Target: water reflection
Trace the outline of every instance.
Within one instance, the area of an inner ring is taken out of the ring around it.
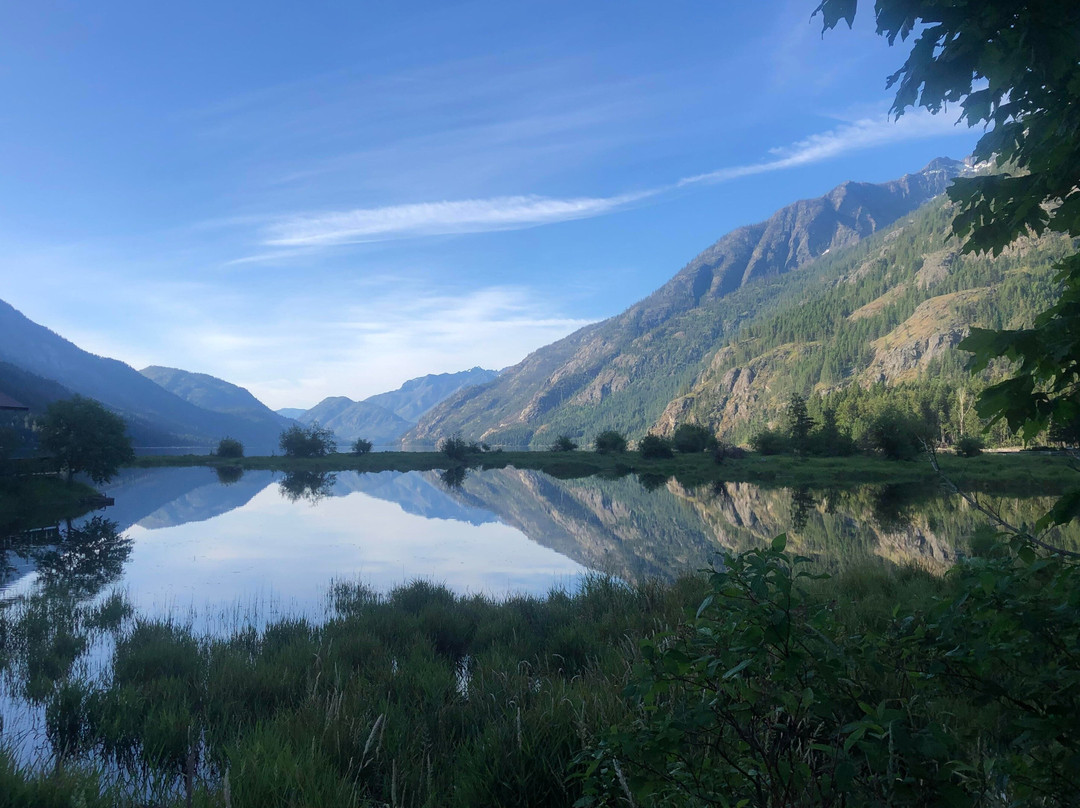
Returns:
[[[237,483],[242,479],[244,472],[243,468],[239,466],[218,466],[215,470],[219,482],[224,485],[229,485]]]
[[[98,518],[20,535],[0,543],[0,595],[13,596],[40,587],[68,586],[89,596],[118,580],[137,598],[167,605],[270,596],[316,606],[331,577],[355,574],[383,590],[414,577],[430,576],[462,591],[544,590],[559,580],[589,568],[627,579],[668,578],[714,563],[722,552],[746,550],[787,532],[792,548],[831,568],[870,557],[943,569],[969,550],[984,517],[956,498],[927,487],[879,485],[842,490],[769,489],[747,483],[715,482],[695,489],[661,476],[565,479],[513,468],[478,471],[460,467],[443,472],[358,474],[354,472],[242,473],[202,468],[127,471],[108,491],[117,499],[106,520]],[[1030,523],[1050,506],[1051,498],[997,497],[993,506],[1014,523]],[[1061,531],[1055,540],[1067,546],[1080,545],[1076,527]]]
[[[447,489],[460,489],[463,485],[468,475],[468,468],[463,465],[454,465],[445,470],[438,472],[439,480]]]
[[[94,516],[77,527],[70,524],[59,534],[56,543],[32,550],[32,557],[36,565],[39,580],[45,588],[61,589],[78,598],[90,598],[119,579],[132,550],[132,541],[120,533],[116,522],[101,516]]]
[[[285,474],[279,485],[282,495],[289,501],[294,503],[303,501],[314,506],[327,497],[332,495],[337,478],[337,474],[333,472],[319,471],[294,471]]]

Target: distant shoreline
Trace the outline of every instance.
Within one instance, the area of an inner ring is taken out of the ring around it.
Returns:
[[[942,482],[927,460],[893,461],[874,457],[798,458],[787,455],[754,456],[715,462],[710,453],[681,454],[665,459],[645,459],[637,452],[602,454],[590,451],[495,451],[470,455],[467,461],[453,461],[441,452],[374,452],[360,456],[340,452],[319,458],[293,458],[281,456],[254,456],[234,459],[205,455],[163,455],[138,457],[130,466],[142,468],[206,466],[239,468],[244,470],[398,472],[443,470],[458,466],[480,469],[511,467],[545,472],[559,478],[638,475],[670,477],[690,487],[714,482],[751,482],[771,487],[848,488],[864,484],[937,484]],[[1071,470],[1067,456],[1033,452],[987,453],[971,459],[943,453],[937,457],[944,474],[956,484],[987,492],[1055,495],[1077,484],[1080,478]]]

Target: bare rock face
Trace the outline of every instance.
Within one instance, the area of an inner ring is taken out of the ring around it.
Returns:
[[[993,293],[989,287],[962,291],[929,299],[920,304],[909,318],[888,334],[871,343],[875,353],[872,361],[862,375],[863,382],[867,384],[878,382],[894,382],[912,378],[927,367],[931,361],[953,348],[967,335],[972,318],[968,310],[971,304]]]

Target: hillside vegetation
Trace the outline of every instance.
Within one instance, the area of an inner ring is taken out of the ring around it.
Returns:
[[[919,172],[883,185],[847,182],[822,197],[790,204],[763,222],[734,230],[699,255],[660,289],[622,314],[583,329],[532,354],[491,383],[465,391],[434,408],[405,439],[430,442],[455,432],[495,444],[545,446],[561,433],[590,438],[607,427],[638,435],[661,418],[668,403],[690,389],[714,353],[732,340],[746,324],[773,313],[782,295],[822,262],[822,256],[837,256],[943,192],[952,178],[968,170],[964,163],[938,159]]]

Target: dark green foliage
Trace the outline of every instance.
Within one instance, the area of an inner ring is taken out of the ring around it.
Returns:
[[[1080,709],[1080,568],[1059,558],[1041,558],[1021,542],[1013,553],[999,543],[994,557],[959,563],[944,584],[932,585],[916,574],[848,576],[832,584],[815,583],[804,559],[787,554],[783,535],[771,547],[725,558],[722,570],[711,575],[712,590],[688,627],[641,642],[642,658],[626,691],[636,709],[577,759],[586,794],[580,806],[638,804],[696,806],[825,806],[836,805],[953,806],[1073,804],[1080,748],[1074,717]],[[844,608],[834,598],[842,590],[858,607]]]
[[[672,444],[675,450],[682,453],[691,453],[707,451],[715,448],[718,444],[716,436],[708,427],[697,424],[684,423],[679,425],[675,430],[672,436]]]
[[[560,435],[551,446],[551,451],[556,452],[564,452],[573,451],[578,448],[578,444],[566,435]]]
[[[924,444],[927,439],[925,423],[913,415],[904,412],[889,405],[879,413],[870,424],[864,437],[867,447],[890,460],[913,460],[924,451]]]
[[[9,461],[16,451],[21,447],[23,442],[22,437],[16,429],[8,426],[0,426],[0,477],[14,472],[14,464],[10,464]]]
[[[230,485],[240,481],[243,477],[244,471],[243,467],[238,465],[220,465],[215,467],[215,473],[220,483],[224,485]]]
[[[810,435],[815,423],[809,415],[807,408],[807,400],[805,396],[796,393],[791,395],[789,400],[785,419],[790,445],[795,452],[801,454],[807,452],[810,447]]]
[[[669,458],[673,456],[673,450],[672,443],[661,436],[653,434],[647,434],[638,443],[638,450],[642,457],[646,459],[650,459]]]
[[[598,434],[594,441],[595,450],[600,453],[624,453],[627,448],[627,441],[625,436],[621,433],[615,430],[607,430]]]
[[[333,453],[336,449],[336,441],[333,433],[330,429],[322,427],[316,422],[307,427],[296,425],[288,428],[281,433],[279,440],[279,446],[285,456],[290,457],[306,458],[323,457]]]
[[[1068,0],[1043,0],[1031,3],[880,0],[874,5],[878,29],[892,43],[919,31],[905,64],[888,80],[898,88],[892,111],[898,116],[914,105],[939,113],[949,102],[960,104],[963,119],[986,130],[973,151],[976,159],[996,162],[999,172],[955,180],[948,193],[957,206],[952,232],[964,240],[963,252],[1000,254],[1020,238],[1050,232],[1080,237],[1080,5]],[[1057,298],[1024,328],[973,328],[959,347],[972,353],[971,369],[979,372],[1004,359],[1010,363],[1010,377],[989,386],[979,396],[977,412],[993,424],[1002,421],[1029,441],[1054,422],[1069,423],[1080,417],[1080,256],[1073,244],[1057,266]],[[818,7],[826,30],[845,18],[850,25],[856,10],[856,0],[823,0]],[[1056,507],[1052,520],[1058,522],[1080,516],[1080,491],[1069,494],[1073,507]]]
[[[468,442],[463,439],[459,433],[442,440],[439,445],[439,451],[443,453],[446,457],[457,462],[465,462],[472,456],[480,454],[483,450],[479,444],[475,442]]]
[[[281,493],[291,502],[306,501],[313,505],[331,495],[336,479],[336,474],[332,472],[311,469],[313,470],[294,470],[285,474],[279,485]]]
[[[117,473],[120,466],[135,459],[123,420],[96,401],[78,396],[69,399],[55,402],[49,405],[41,421],[39,442],[43,450],[53,455],[61,469],[65,471],[69,481],[74,473],[85,473],[96,483],[105,482]]]
[[[232,459],[244,457],[244,448],[242,442],[236,439],[229,437],[225,437],[220,440],[215,453],[219,457]]]
[[[362,438],[358,438],[352,443],[351,451],[353,455],[361,456],[367,454],[373,450],[373,443],[369,440]]]
[[[783,453],[789,450],[790,445],[786,436],[779,432],[774,430],[764,429],[755,434],[750,440],[750,444],[753,451],[763,455],[771,455]]]
[[[975,457],[981,454],[985,445],[983,440],[979,436],[965,435],[958,440],[955,446],[955,453],[961,457]]]

